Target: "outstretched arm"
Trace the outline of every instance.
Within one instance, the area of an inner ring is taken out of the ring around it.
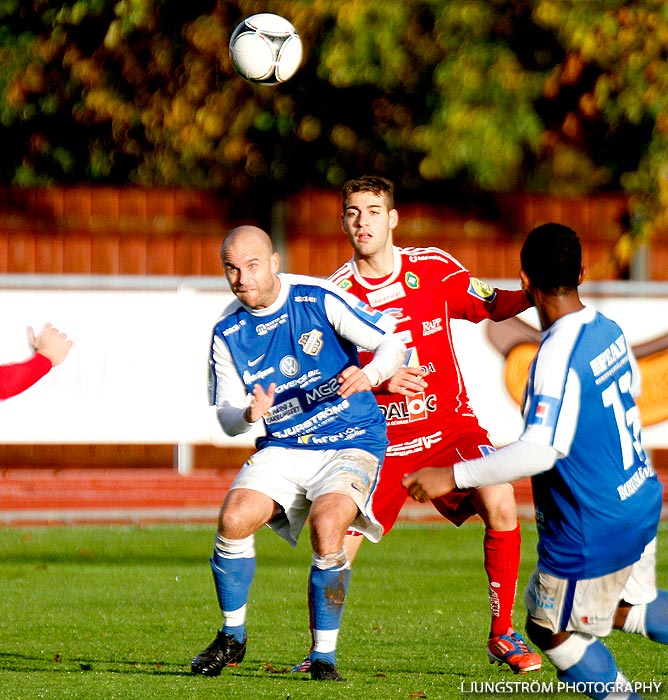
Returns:
[[[28,340],[35,353],[30,359],[24,362],[0,365],[0,399],[4,400],[23,392],[48,373],[52,367],[63,362],[73,344],[67,337],[48,323],[36,337],[33,328],[28,328]]]
[[[73,344],[64,333],[60,332],[49,323],[47,323],[37,336],[31,326],[28,329],[28,337],[30,344],[34,351],[46,357],[54,367],[63,362],[70,350]]]
[[[494,299],[490,303],[489,316],[492,321],[503,321],[519,314],[531,306],[525,295],[524,291],[520,290],[497,289]]]
[[[452,468],[441,468],[427,467],[406,475],[401,483],[415,500],[424,501],[446,494],[457,488],[478,488],[482,486],[511,482],[546,471],[552,468],[560,454],[553,446],[519,440],[481,458],[456,463]]]

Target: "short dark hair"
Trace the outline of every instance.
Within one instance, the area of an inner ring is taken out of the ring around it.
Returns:
[[[532,286],[544,292],[560,295],[578,288],[582,266],[582,251],[579,239],[575,231],[564,225],[556,223],[547,223],[532,229],[525,240],[520,253],[521,266]]]
[[[388,204],[388,209],[394,209],[394,184],[389,180],[381,176],[369,175],[364,175],[360,177],[346,181],[343,186],[341,191],[343,208],[345,209],[347,199],[352,194],[358,192],[371,192],[377,196],[384,195]]]

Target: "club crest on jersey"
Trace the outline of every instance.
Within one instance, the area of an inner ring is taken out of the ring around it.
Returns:
[[[419,277],[415,273],[411,272],[406,272],[405,277],[405,282],[407,286],[411,289],[418,289],[420,285]]]
[[[470,284],[468,289],[468,293],[485,301],[491,302],[496,297],[496,290],[488,284],[477,278],[471,277],[470,280]]]
[[[305,353],[311,356],[317,356],[323,348],[322,336],[322,332],[318,330],[314,329],[306,333],[302,334],[299,339],[298,343],[302,346]]]
[[[353,284],[352,283],[349,279],[345,279],[340,282],[338,286],[345,291],[346,291],[352,288]]]

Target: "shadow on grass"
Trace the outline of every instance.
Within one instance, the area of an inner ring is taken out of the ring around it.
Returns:
[[[158,661],[146,661],[93,658],[70,658],[57,655],[51,659],[40,655],[0,652],[0,677],[3,672],[38,673],[44,672],[65,673],[96,673],[156,675],[193,678],[204,677],[191,673],[189,660],[182,663]],[[291,673],[289,668],[278,668],[266,662],[246,660],[242,666],[230,665],[223,670],[223,675],[243,677],[256,677],[260,675],[265,678],[275,677],[298,682],[310,680],[309,673]]]
[[[179,664],[157,661],[142,661],[110,659],[72,658],[62,657],[58,654],[53,658],[49,659],[39,655],[0,652],[0,673],[5,671],[28,672],[62,672],[71,673],[76,672],[87,673],[92,672],[131,673],[154,675],[192,676],[188,664]]]

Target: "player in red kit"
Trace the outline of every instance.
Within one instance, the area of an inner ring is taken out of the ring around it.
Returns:
[[[395,247],[392,235],[398,221],[392,182],[379,177],[367,176],[347,182],[342,189],[342,226],[354,249],[353,258],[331,275],[329,280],[368,303],[371,308],[393,314],[399,321],[395,332],[406,343],[409,353],[406,365],[373,392],[385,416],[390,444],[373,501],[373,512],[387,533],[393,526],[408,495],[401,483],[404,475],[424,466],[445,466],[464,459],[474,459],[494,449],[471,408],[454,349],[450,321],[461,318],[472,322],[505,320],[529,308],[524,292],[495,289],[475,278],[455,259],[436,247]],[[457,526],[476,513],[485,522],[484,563],[489,581],[489,599],[492,616],[487,650],[490,662],[507,663],[516,674],[539,670],[542,660],[513,628],[512,617],[520,558],[520,532],[512,486],[506,484],[452,493],[432,501],[438,511]],[[350,532],[344,545],[351,561],[363,539]],[[308,669],[308,657],[293,670]]]

